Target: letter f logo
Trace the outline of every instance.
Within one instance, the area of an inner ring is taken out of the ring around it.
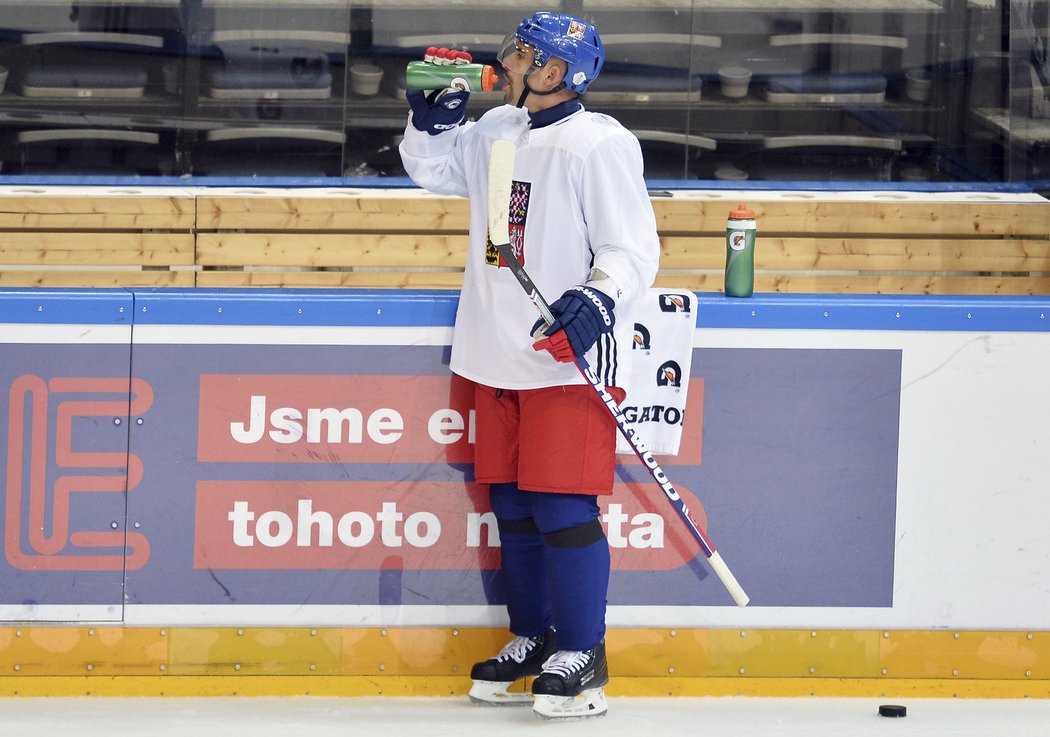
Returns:
[[[126,426],[115,451],[74,451],[75,418],[132,417],[146,412],[153,403],[153,391],[146,381],[131,379],[130,413],[129,409],[128,378],[54,378],[47,382],[35,375],[21,375],[13,381],[9,391],[5,515],[4,526],[6,558],[12,566],[24,570],[104,571],[142,568],[151,556],[149,542],[141,533],[122,530],[76,530],[74,495],[86,493],[125,493],[139,484],[144,473],[140,458],[126,451]],[[92,473],[55,474],[51,484],[48,478],[51,460],[60,469],[111,469],[109,476]],[[110,395],[110,401],[62,398],[67,395]],[[50,437],[49,422],[53,395],[61,398],[54,408],[54,438]],[[54,448],[54,459],[48,458],[48,447]]]

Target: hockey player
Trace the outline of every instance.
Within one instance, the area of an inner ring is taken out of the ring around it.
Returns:
[[[490,484],[490,502],[500,530],[502,567],[512,639],[496,656],[473,666],[471,700],[484,704],[531,703],[538,716],[554,718],[605,714],[604,687],[608,680],[604,638],[610,557],[596,498],[613,492],[616,425],[573,365],[574,357],[582,354],[620,402],[633,329],[632,304],[651,285],[658,267],[659,245],[638,139],[612,118],[584,110],[579,97],[600,73],[605,56],[597,29],[585,21],[559,13],[539,12],[519,23],[498,54],[505,78],[504,103],[473,122],[464,122],[469,93],[450,89],[442,95],[408,92],[411,113],[400,151],[408,175],[428,191],[470,197],[471,219],[468,254],[451,353],[450,370],[475,384],[476,416],[475,474],[478,482]],[[487,160],[493,140],[513,141],[517,150],[510,210],[511,244],[541,292],[563,295],[550,305],[556,320],[547,330],[486,237]],[[508,690],[515,681],[534,675],[531,695]]]

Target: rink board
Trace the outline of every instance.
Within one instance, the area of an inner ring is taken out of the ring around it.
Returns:
[[[10,622],[118,623],[132,627],[500,627],[505,623],[497,541],[483,489],[472,482],[469,394],[448,376],[448,349],[456,301],[454,293],[146,290],[0,292],[0,403],[5,471],[4,559],[0,563],[0,620]],[[749,608],[737,609],[640,463],[626,458],[602,510],[613,557],[608,624],[622,628],[1049,629],[1050,593],[1039,587],[1050,553],[1041,513],[1050,474],[1044,419],[1050,411],[1044,368],[1050,355],[1046,298],[915,298],[761,295],[746,301],[702,293],[699,302],[682,453],[659,460],[752,599]]]

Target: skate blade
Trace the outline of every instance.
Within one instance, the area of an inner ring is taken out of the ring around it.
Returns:
[[[500,707],[505,706],[528,706],[533,704],[533,695],[525,691],[512,692],[507,689],[514,683],[502,682],[474,681],[468,695],[472,703],[482,706]]]
[[[538,694],[534,696],[533,711],[538,718],[549,720],[571,720],[602,716],[607,713],[608,707],[604,694],[604,688],[599,687],[594,689],[586,690],[574,697],[555,696]]]

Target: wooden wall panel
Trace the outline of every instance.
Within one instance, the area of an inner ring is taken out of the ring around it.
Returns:
[[[192,287],[195,283],[195,199],[190,192],[142,194],[142,190],[47,190],[27,187],[6,189],[0,195],[0,286],[87,287],[169,286]]]
[[[0,192],[0,285],[98,286],[185,285],[238,287],[457,288],[461,285],[470,214],[467,199],[433,195],[413,190],[208,190],[148,196],[111,190],[95,194]],[[713,292],[721,291],[726,215],[742,200],[757,213],[756,291],[786,292],[918,294],[1050,294],[1050,203],[1038,197],[973,193],[914,195],[899,193],[848,194],[741,192],[680,192],[668,197],[656,192],[652,199],[663,253],[657,284]]]

